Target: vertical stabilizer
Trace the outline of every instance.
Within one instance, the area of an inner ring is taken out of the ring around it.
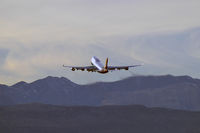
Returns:
[[[103,68],[107,69],[108,67],[108,58],[106,58],[105,67]]]

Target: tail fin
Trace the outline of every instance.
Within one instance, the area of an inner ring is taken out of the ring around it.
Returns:
[[[104,68],[107,69],[108,67],[108,58],[106,58],[106,60]]]

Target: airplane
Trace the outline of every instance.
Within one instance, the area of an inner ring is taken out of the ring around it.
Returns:
[[[99,59],[97,57],[93,56],[91,59],[91,66],[84,66],[80,67],[74,66],[67,66],[63,65],[63,67],[71,68],[72,71],[79,70],[83,70],[81,71],[87,70],[89,72],[97,72],[103,74],[110,72],[108,71],[119,70],[123,69],[125,70],[129,70],[130,67],[133,67],[142,66],[140,65],[124,66],[108,66],[108,58],[106,58],[106,61],[104,66]]]

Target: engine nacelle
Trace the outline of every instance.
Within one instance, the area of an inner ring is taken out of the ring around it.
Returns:
[[[93,70],[91,69],[87,69],[88,72],[93,72]]]
[[[125,70],[128,70],[130,68],[126,67]]]

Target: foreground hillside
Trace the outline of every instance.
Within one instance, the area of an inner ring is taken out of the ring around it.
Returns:
[[[126,79],[114,82],[105,82],[97,83],[86,85],[78,85],[63,77],[62,78],[54,77],[49,77],[32,82],[33,83],[20,82],[12,86],[0,85],[0,105],[11,105],[29,103],[36,102],[48,104],[61,105],[68,105],[66,106],[77,105],[99,106],[106,105],[122,105],[139,104],[144,105],[150,107],[162,107],[178,109],[191,110],[200,110],[200,79],[194,79],[188,76],[177,76],[165,75],[163,76],[142,76],[130,77]]]
[[[5,107],[0,107],[0,132],[5,133],[66,133],[66,132],[73,133],[125,133],[134,133],[132,132],[142,133],[200,133],[200,128],[199,124],[200,122],[200,112],[195,112],[175,110],[158,108],[147,108],[143,106],[134,105],[124,106],[113,106],[91,107],[84,106],[70,107],[48,105],[38,104],[28,104],[26,105],[21,105]]]

